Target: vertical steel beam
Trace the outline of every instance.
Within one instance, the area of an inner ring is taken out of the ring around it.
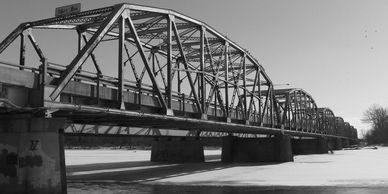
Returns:
[[[298,91],[296,91],[297,96],[297,100],[298,110],[297,108],[298,114],[297,113],[298,117],[298,121],[299,121],[298,123],[299,127],[301,130],[302,132],[303,130],[303,122],[302,113],[301,108],[302,110],[301,98],[302,100],[301,93]]]
[[[327,118],[326,109],[324,109],[323,114],[323,118],[326,118],[324,119],[325,123],[325,133],[328,134],[329,122],[329,120]]]
[[[162,108],[167,112],[168,109],[167,106],[166,102],[162,94],[158,84],[150,67],[146,56],[138,35],[136,29],[130,16],[129,10],[126,10],[126,13],[124,13],[126,19],[125,20],[127,24],[129,27],[134,39],[140,55],[147,71],[149,75],[151,81],[153,85],[153,89],[154,89],[157,95]]]
[[[323,113],[322,115],[320,110],[317,110],[318,114],[318,117],[319,125],[318,125],[320,133],[323,133]]]
[[[281,124],[285,126],[286,125],[287,115],[288,110],[289,106],[288,105],[288,99],[289,101],[288,96],[286,93],[285,97],[285,101],[283,109],[284,110],[283,113],[282,120]]]
[[[83,33],[79,30],[77,30],[78,39],[77,44],[78,42],[78,49],[77,53],[79,54],[82,48],[83,44],[82,37]],[[80,68],[76,71],[79,73],[80,73],[80,72],[82,68],[83,67],[78,67]],[[81,81],[77,79],[76,81]]]
[[[306,111],[307,127],[308,131],[311,132],[312,132],[312,125],[310,124],[312,124],[311,120],[312,122],[311,111],[311,103],[310,99],[306,94],[306,102],[307,106]]]
[[[273,108],[272,108],[274,112],[273,114],[275,118],[276,115],[276,121],[274,117],[273,119],[273,123],[274,121],[273,127],[275,124],[283,126],[283,123],[281,119],[280,112],[281,107],[276,98],[275,94],[274,89],[271,90],[272,94],[272,100],[275,101],[271,104],[273,104]],[[281,128],[284,129],[284,127]],[[273,89],[273,86],[272,87]]]
[[[300,104],[301,120],[301,125],[302,131],[305,131],[305,121],[304,116],[305,118],[304,102],[304,96],[303,92],[299,91],[300,95]]]
[[[314,129],[316,133],[319,132],[319,128],[320,124],[319,123],[319,119],[318,108],[316,107],[314,107],[314,112],[315,116],[314,114],[315,118],[314,116],[315,121],[314,126],[315,129]]]
[[[217,117],[217,111],[218,113],[217,108],[217,103],[218,93],[216,92],[214,92],[214,96],[215,94],[214,99],[214,116]],[[215,85],[214,90],[216,90],[218,86],[216,86]]]
[[[296,131],[298,127],[297,124],[297,111],[298,107],[297,104],[297,100],[296,91],[293,92],[294,100],[293,98],[294,104],[294,123],[295,129]]]
[[[225,68],[224,76],[225,82],[225,109],[226,115],[225,115],[228,119],[229,115],[229,82],[228,84],[229,76],[229,67],[228,69],[229,63],[229,45],[225,40],[225,46],[224,44],[225,50],[224,48],[225,52],[224,66]]]
[[[152,58],[152,67],[153,75],[156,76],[155,61],[155,53],[153,49],[152,49],[150,53],[150,57]]]
[[[305,125],[305,128],[307,132],[309,128],[308,125],[308,120],[307,115],[308,117],[308,113],[307,110],[308,112],[307,101],[307,96],[304,92],[304,117],[305,123],[304,121]]]
[[[287,113],[288,111],[287,116],[288,121],[287,119],[287,121],[289,126],[289,130],[293,129],[292,128],[291,117],[291,111],[292,105],[290,101],[290,93],[287,93],[287,102],[286,100],[288,108],[287,109]]]
[[[45,87],[47,83],[46,82],[47,68],[47,64],[48,62],[46,58],[42,58],[41,61],[42,63],[40,67],[40,95],[41,95],[39,100],[40,106],[44,106],[45,94]]]
[[[25,36],[22,32],[20,35],[20,50],[19,63],[21,66],[25,66],[25,54],[26,48],[25,50],[26,45],[25,40]],[[22,70],[25,68],[21,67],[18,69]]]
[[[206,28],[203,26],[201,26],[200,29],[200,69],[201,73],[199,74],[200,78],[199,79],[200,95],[202,111],[205,111],[206,109],[205,100],[206,102],[206,93],[204,72],[205,66],[205,55],[204,57],[205,52],[204,48],[205,44],[205,34]],[[204,115],[208,114],[206,112],[202,112],[203,116]]]
[[[182,80],[181,82],[180,67],[180,60],[179,57],[176,61],[176,65],[178,70],[177,71],[177,88],[178,94],[181,94],[181,84]]]
[[[298,98],[299,112],[299,121],[301,122],[299,122],[301,130],[302,132],[303,130],[303,126],[304,122],[303,118],[302,103],[302,94],[299,90],[297,93],[298,94]]]
[[[294,98],[292,96],[294,95],[291,93],[289,93],[290,101],[290,107],[289,111],[290,111],[289,115],[290,121],[289,119],[290,129],[292,129],[294,125],[295,115],[294,108],[295,110]],[[292,116],[292,120],[291,118]]]
[[[125,32],[125,22],[123,16],[120,16],[118,20],[119,31],[118,44],[118,90],[117,90],[118,104],[120,109],[125,109],[124,100],[124,70],[123,72],[124,66],[123,54],[124,50]]]
[[[50,95],[50,99],[54,100],[58,97],[61,92],[66,86],[79,68],[85,62],[87,58],[103,38],[104,36],[109,30],[112,25],[117,19],[121,14],[124,9],[124,7],[122,4],[118,4],[108,17],[107,17],[95,33],[88,42],[83,48],[80,52],[72,61],[67,67],[65,71],[61,75],[58,81],[58,85]]]
[[[247,105],[247,93],[246,78],[247,74],[246,73],[246,57],[245,53],[242,54],[243,68],[243,97],[244,113],[244,117],[247,122],[249,119]]]
[[[46,84],[46,80],[47,68],[47,64],[48,62],[46,58],[43,58],[42,61],[40,76],[41,76],[41,86],[42,92],[44,92],[44,88]],[[44,94],[42,97],[44,98]]]
[[[83,38],[84,34],[81,32],[77,30],[78,38],[78,42],[77,40],[78,46],[78,54],[81,50],[83,45]]]
[[[171,17],[172,16],[168,15],[167,20],[167,85],[166,92],[167,108],[170,109],[171,109],[172,105],[172,62],[172,22]]]
[[[261,89],[261,69],[259,66],[257,69],[257,81],[256,79],[255,83],[259,83],[257,85],[253,86],[258,88],[259,97],[258,102],[258,108],[259,120],[260,118],[259,122],[261,126],[263,124],[263,120],[262,117],[264,117],[264,113],[262,112],[264,112],[262,108],[262,104]]]
[[[270,93],[268,93],[270,100],[270,108],[269,106],[270,110],[271,127],[274,127],[274,109],[276,105],[275,102],[276,104],[276,102],[273,95],[273,86],[271,85],[269,85],[268,92]]]

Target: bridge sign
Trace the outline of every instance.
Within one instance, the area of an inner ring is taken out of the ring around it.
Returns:
[[[76,3],[78,4],[66,5],[68,6],[57,7],[55,10],[55,17],[56,17],[72,14],[77,13],[81,11],[81,3]]]

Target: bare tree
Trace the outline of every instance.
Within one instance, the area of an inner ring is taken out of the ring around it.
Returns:
[[[384,127],[388,120],[388,110],[378,105],[373,105],[365,111],[363,117],[362,121],[366,123],[370,123],[375,127],[381,128]]]
[[[372,130],[367,133],[365,137],[369,144],[370,143],[388,143],[388,109],[378,105],[372,105],[369,109],[365,111],[362,120],[364,123],[368,123],[372,124]]]

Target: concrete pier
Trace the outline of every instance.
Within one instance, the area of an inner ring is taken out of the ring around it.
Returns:
[[[328,144],[326,139],[324,138],[303,138],[301,139],[292,139],[292,146],[293,154],[295,155],[314,154],[321,154],[328,153]]]
[[[333,150],[342,150],[343,148],[342,143],[342,139],[338,138],[333,138],[335,139],[331,139],[330,142]]]
[[[350,147],[350,141],[347,139],[342,139],[342,146],[343,148],[347,148]]]
[[[293,157],[290,137],[287,135],[277,135],[273,138],[240,138],[232,136],[223,137],[222,154],[221,158],[222,162],[286,162],[293,161]]]
[[[185,163],[200,162],[204,162],[204,153],[203,146],[200,140],[195,138],[160,138],[156,139],[152,142],[151,159],[152,162],[168,162]]]
[[[63,145],[63,129],[65,122],[61,119],[56,119],[34,118],[27,116],[17,118],[13,117],[0,119],[0,193],[37,193],[41,194],[48,193],[66,193],[66,180],[65,163]]]

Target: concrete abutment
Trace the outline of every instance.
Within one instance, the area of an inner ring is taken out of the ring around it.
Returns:
[[[19,117],[15,116],[3,116],[0,120],[0,193],[37,193],[41,194],[48,193],[66,193],[66,176],[63,143],[63,128],[66,122],[62,119],[35,118],[24,115]]]

